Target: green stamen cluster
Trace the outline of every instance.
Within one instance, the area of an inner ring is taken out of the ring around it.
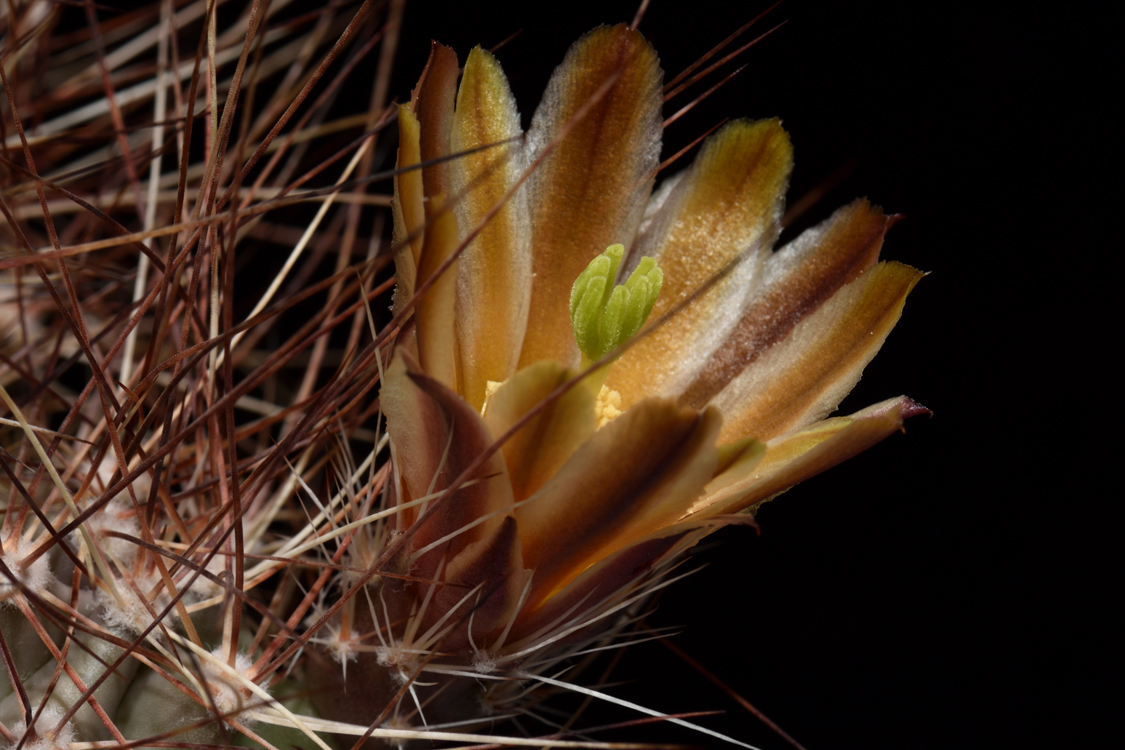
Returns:
[[[586,362],[596,361],[634,336],[647,319],[661,289],[663,274],[653,258],[644,257],[625,283],[614,287],[613,282],[624,253],[623,245],[615,243],[594,259],[578,277],[572,288],[570,300],[570,315],[576,340]]]

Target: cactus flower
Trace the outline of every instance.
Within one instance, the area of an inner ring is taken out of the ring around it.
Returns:
[[[256,265],[275,248],[248,244],[258,213],[289,204],[252,195],[275,181],[283,194],[300,184],[258,160],[286,134],[339,132],[317,120],[289,121],[355,32],[378,24],[350,24],[314,69],[309,54],[333,25],[325,14],[297,47],[272,42],[303,25],[248,13],[242,55],[221,59],[237,48],[213,21],[203,25],[187,96],[177,96],[166,58],[176,25],[169,16],[106,55],[100,41],[71,45],[29,32],[4,66],[11,175],[2,209],[10,240],[0,256],[7,296],[0,303],[0,497],[0,746],[14,750],[92,750],[108,746],[346,750],[366,741],[591,747],[585,740],[492,735],[488,723],[526,713],[538,699],[562,688],[658,714],[580,684],[578,657],[621,644],[655,590],[674,582],[683,553],[721,527],[752,523],[760,504],[882,439],[923,408],[900,396],[845,417],[831,416],[888,334],[920,272],[877,258],[892,217],[860,200],[776,250],[791,159],[789,139],[777,120],[731,122],[705,141],[689,169],[658,184],[663,78],[655,52],[637,31],[624,26],[598,28],[575,43],[554,75],[526,134],[504,74],[492,54],[476,48],[464,60],[437,44],[409,102],[398,108],[399,147],[392,205],[396,275],[393,323],[362,348],[356,325],[338,363],[323,346],[353,317],[341,307],[371,279],[357,266],[270,303],[310,237],[319,235],[309,273],[336,237],[355,239],[354,211],[334,230],[319,223],[363,159],[356,155],[277,275],[265,280]],[[287,69],[280,93],[305,78],[292,107],[271,100],[259,120],[250,83]],[[86,100],[148,68],[156,77],[127,91],[154,98],[151,117],[135,99]],[[179,159],[154,159],[143,191],[135,147],[142,137],[156,155],[179,140]],[[41,3],[14,3],[8,12],[24,29],[48,30]],[[244,322],[238,277],[269,285]],[[288,332],[288,319],[313,298],[325,303],[309,324]],[[100,133],[123,150],[110,160],[79,148]],[[131,63],[143,44],[158,44],[154,65]],[[108,41],[139,25],[116,19],[104,25]],[[389,3],[386,28],[396,28],[402,3]],[[303,377],[280,374],[306,353]],[[386,430],[375,429],[374,378]],[[262,349],[274,330],[285,334],[284,345]],[[305,157],[285,156],[289,176]],[[206,95],[210,118],[193,108]]]
[[[460,70],[455,52],[437,43],[410,101],[399,108],[399,147],[394,204],[397,287],[393,309],[404,323],[380,390],[394,466],[383,501],[390,517],[378,540],[392,564],[348,605],[354,649],[335,649],[337,688],[320,695],[319,710],[328,717],[365,723],[393,709],[431,723],[479,718],[482,700],[497,712],[525,696],[528,680],[552,683],[560,661],[623,628],[631,608],[664,582],[679,555],[722,526],[750,522],[758,505],[898,431],[904,418],[925,410],[901,396],[847,416],[830,416],[880,348],[921,272],[878,256],[892,218],[862,199],[840,209],[823,223],[774,251],[792,159],[789,138],[777,120],[731,122],[705,141],[690,168],[654,188],[661,145],[662,74],[655,52],[637,31],[620,26],[597,28],[574,44],[554,74],[526,134],[504,74],[493,55],[477,47]]]

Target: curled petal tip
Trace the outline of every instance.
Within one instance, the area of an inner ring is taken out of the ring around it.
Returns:
[[[854,414],[852,419],[863,419],[892,416],[900,421],[924,414],[932,416],[932,410],[906,396],[899,396],[870,406]]]
[[[924,414],[930,416],[934,415],[932,410],[917,402],[907,397],[903,397],[899,412],[904,419]]]

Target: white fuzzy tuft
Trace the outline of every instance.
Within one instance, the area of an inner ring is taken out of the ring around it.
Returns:
[[[497,662],[495,656],[487,651],[479,650],[474,652],[472,660],[472,668],[477,672],[481,674],[490,674],[496,671],[497,667]]]
[[[353,631],[350,638],[345,639],[340,636],[339,628],[328,627],[329,637],[318,641],[329,655],[338,663],[343,664],[357,659],[360,643],[360,639]]]
[[[51,578],[50,565],[47,555],[43,555],[30,565],[25,568],[21,566],[21,562],[38,546],[21,538],[17,540],[11,539],[6,543],[4,552],[0,554],[0,558],[18,579],[24,587],[34,592],[38,592],[47,586]],[[0,576],[0,603],[5,603],[19,590],[6,576]]]
[[[227,589],[201,573],[195,580],[190,589],[185,595],[185,599],[190,603],[204,601],[223,594]],[[219,578],[226,572],[226,564],[227,556],[222,554],[214,554],[205,567],[206,571]],[[201,562],[201,558],[197,557],[196,562]]]
[[[120,628],[135,634],[144,631],[151,623],[153,619],[148,609],[131,587],[122,583],[117,586],[117,590],[121,597],[120,604],[109,592],[99,589],[96,595],[98,604],[103,608],[105,622],[109,625]],[[153,611],[158,614],[166,608],[171,599],[166,591],[162,591],[150,605]],[[142,592],[151,588],[151,583],[137,578],[136,583]],[[175,617],[174,609],[169,617]]]
[[[70,720],[53,737],[50,733],[63,717],[64,711],[62,707],[51,701],[44,708],[35,723],[35,738],[22,743],[23,750],[67,750],[71,742],[75,741],[75,730]],[[21,721],[11,728],[18,741],[9,746],[5,746],[5,750],[9,750],[19,745],[26,733],[26,725]]]
[[[141,533],[134,509],[125,495],[119,495],[106,505],[102,512],[94,514],[87,522],[87,526],[103,553],[127,566],[131,566],[137,557],[137,546],[128,540],[115,536],[111,536],[106,532],[114,532],[141,539]]]
[[[216,709],[225,716],[241,714],[244,706],[253,699],[252,692],[215,664],[226,660],[222,648],[211,651],[215,661],[206,660],[203,666],[203,675],[204,683],[211,694]],[[246,676],[254,664],[248,655],[240,653],[236,655],[234,668],[239,674]],[[238,717],[240,722],[246,724],[249,718],[244,713]]]
[[[395,681],[404,685],[416,668],[419,655],[417,651],[404,648],[394,642],[390,645],[377,647],[375,651],[378,664],[388,669]]]

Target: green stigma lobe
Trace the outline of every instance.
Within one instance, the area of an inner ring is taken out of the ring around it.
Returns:
[[[624,254],[624,246],[616,243],[594,259],[578,277],[572,288],[570,302],[570,314],[575,337],[580,349],[587,360],[595,361],[633,337],[648,318],[662,285],[663,273],[651,257],[643,257],[637,268],[625,283],[614,287],[612,283]]]

